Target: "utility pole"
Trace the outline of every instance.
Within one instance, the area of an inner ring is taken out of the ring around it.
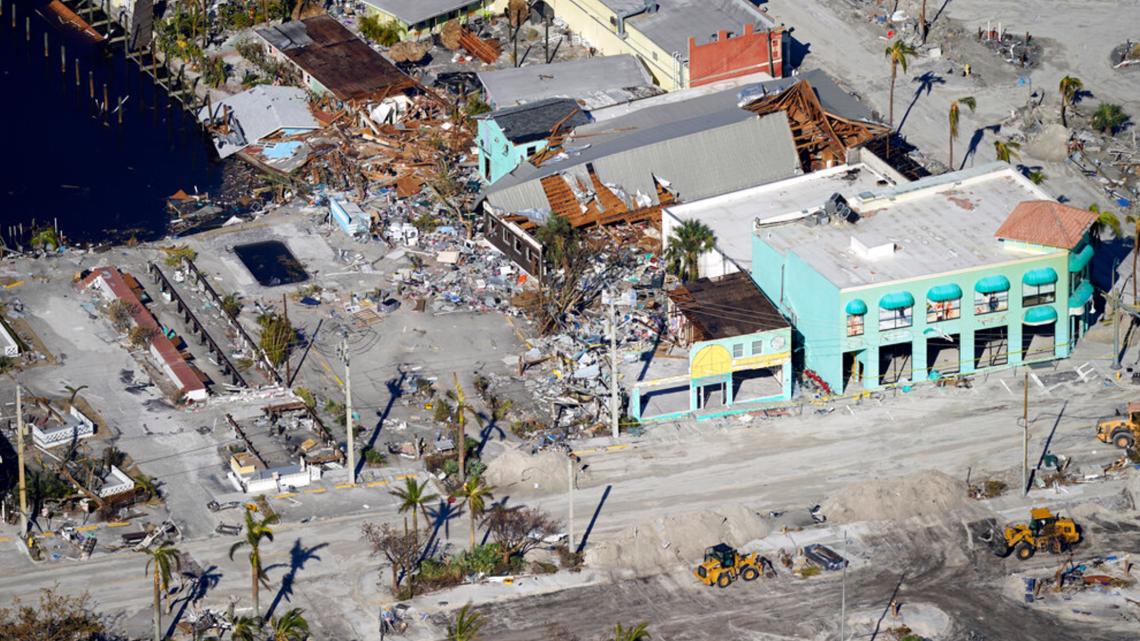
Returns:
[[[342,338],[339,350],[345,369],[345,379],[344,384],[345,392],[347,448],[349,477],[349,483],[355,484],[355,466],[356,460],[354,442],[353,416],[351,390],[350,365],[350,355],[347,338],[347,331]]]
[[[839,641],[846,641],[846,630],[845,626],[846,620],[846,582],[847,566],[850,561],[845,561],[842,570],[841,599],[841,611],[840,632]],[[843,556],[845,560],[849,558],[847,550],[847,532],[845,529],[843,532],[844,541]]]
[[[28,530],[28,514],[24,447],[24,423],[22,411],[22,403],[21,388],[17,382],[16,389],[17,439],[18,469],[18,486],[20,509],[20,533],[21,541],[25,543]]]
[[[285,383],[286,387],[290,386],[292,378],[291,373],[291,367],[289,355],[289,345],[287,342],[284,352],[286,372]],[[282,294],[283,310],[283,318],[287,326],[291,329],[291,325],[289,325],[287,298],[285,294]]]
[[[574,456],[571,452],[567,458],[568,484],[568,548],[570,552],[574,552],[574,505],[575,465]]]
[[[1028,445],[1029,441],[1028,430],[1028,371],[1024,371],[1023,394],[1023,415],[1022,419],[1023,435],[1023,470],[1022,481],[1023,495],[1028,495]]]
[[[616,336],[616,319],[614,292],[611,292],[609,298],[610,353],[611,367],[611,392],[610,407],[612,434],[614,438],[619,438],[619,391]]]

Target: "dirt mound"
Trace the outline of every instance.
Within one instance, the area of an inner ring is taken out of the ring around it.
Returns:
[[[1037,159],[1056,162],[1063,161],[1068,153],[1068,143],[1070,135],[1070,131],[1059,123],[1052,123],[1047,125],[1027,142],[1024,149],[1025,153]]]
[[[485,477],[488,483],[496,487],[496,497],[512,495],[559,492],[565,492],[568,487],[567,456],[563,454],[551,451],[544,451],[532,456],[516,449],[506,449],[503,453],[488,462]]]
[[[455,18],[445,23],[440,33],[440,40],[442,45],[449,50],[454,51],[458,51],[461,47],[460,42],[460,38],[463,28]]]
[[[964,482],[940,472],[930,471],[905,476],[871,480],[852,484],[833,493],[821,506],[829,522],[844,524],[853,522],[889,520],[896,521],[912,518],[943,518],[973,511],[985,511],[967,496],[967,488]]]
[[[388,55],[393,61],[398,63],[403,62],[415,63],[423,60],[429,51],[430,47],[427,42],[408,41],[404,41],[396,44],[389,48]]]
[[[625,529],[611,541],[588,547],[585,560],[591,567],[632,571],[639,575],[655,574],[677,565],[694,566],[702,559],[705,548],[721,542],[740,547],[751,541],[765,537],[770,531],[768,524],[756,513],[740,505],[732,505],[714,509],[666,516]]]

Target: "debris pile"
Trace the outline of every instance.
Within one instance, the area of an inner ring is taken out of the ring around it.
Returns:
[[[969,502],[966,484],[941,472],[927,471],[905,476],[865,481],[851,484],[835,492],[822,503],[822,510],[830,522],[842,524],[864,521],[899,521],[911,518],[928,519],[941,519],[956,514],[981,510]]]
[[[565,491],[568,486],[567,455],[549,449],[534,455],[529,455],[517,449],[507,448],[501,455],[489,461],[486,474],[487,482],[504,495],[513,496],[529,492],[549,493],[555,491]]]
[[[589,546],[586,552],[586,563],[591,566],[611,568],[630,571],[637,575],[655,574],[675,565],[691,566],[699,563],[706,548],[717,542],[724,542],[739,548],[770,533],[770,526],[760,515],[740,505],[730,505],[709,510],[671,515],[640,523],[628,528],[604,543]]]

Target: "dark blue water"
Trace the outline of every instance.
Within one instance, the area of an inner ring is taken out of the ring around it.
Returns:
[[[33,220],[39,225],[57,223],[67,240],[76,243],[153,239],[166,234],[169,218],[165,198],[178,190],[212,192],[221,188],[224,165],[212,159],[208,141],[176,102],[169,106],[164,92],[122,55],[121,49],[88,45],[42,16],[55,17],[30,0],[15,2],[16,26],[12,26],[13,0],[0,0],[4,10],[0,22],[0,118],[4,130],[0,161],[0,233],[14,247],[10,226],[23,223],[26,243]],[[117,114],[100,115],[104,82],[108,85],[112,109],[125,97],[120,126]],[[89,95],[88,71],[94,72],[95,101]],[[31,41],[25,37],[25,18],[31,17]],[[66,47],[66,70],[61,74],[61,46]],[[76,86],[75,60],[79,58],[80,80]],[[48,35],[48,57],[44,57],[44,33]]]

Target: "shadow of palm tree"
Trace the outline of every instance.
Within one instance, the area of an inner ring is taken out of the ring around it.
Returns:
[[[282,600],[290,601],[293,594],[293,586],[298,572],[310,561],[321,561],[321,557],[315,553],[321,549],[328,546],[328,542],[307,548],[303,546],[300,537],[294,541],[290,554],[289,571],[282,577],[280,587],[265,615],[266,620],[271,617]]]
[[[427,508],[426,512],[432,520],[432,531],[425,546],[424,557],[428,556],[428,550],[432,549],[435,545],[441,529],[444,531],[444,538],[450,537],[450,522],[459,517],[462,513],[462,509],[458,504],[449,502],[446,498],[441,497],[436,507],[432,508]]]
[[[919,83],[914,93],[911,101],[896,128],[895,132],[901,132],[913,108],[919,99],[924,93],[929,96],[935,84],[945,84],[946,82],[943,77],[938,75],[930,71],[929,70],[911,81]]]
[[[966,164],[975,154],[980,143],[984,137],[986,130],[996,134],[1000,132],[1001,128],[1000,124],[978,127],[973,133],[968,147],[966,152],[963,156],[959,169],[964,169]]]
[[[177,626],[189,605],[197,602],[204,598],[211,589],[217,587],[223,575],[218,570],[217,566],[212,565],[196,575],[190,572],[184,572],[183,576],[191,581],[191,588],[185,595],[175,601],[170,605],[182,601],[177,613],[172,617],[164,638],[170,638],[174,635]]]
[[[378,412],[378,420],[364,448],[365,450],[374,448],[377,440],[382,430],[384,422],[389,415],[394,404],[403,394],[403,384],[408,374],[401,369],[398,378],[392,378],[385,383],[389,396],[388,401],[384,409]],[[358,476],[360,474],[365,464],[365,459],[362,455],[357,462],[355,471]]]

